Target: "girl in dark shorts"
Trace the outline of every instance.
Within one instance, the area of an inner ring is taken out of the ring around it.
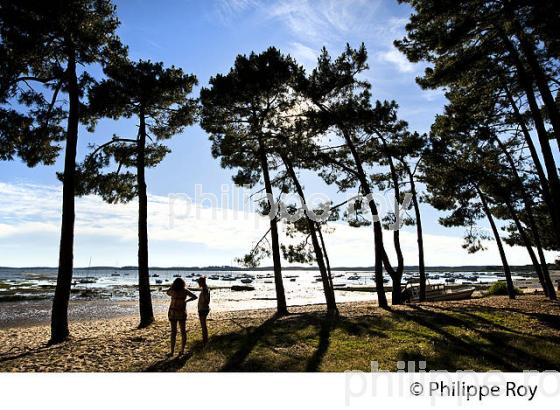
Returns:
[[[204,346],[208,341],[208,333],[206,320],[210,310],[209,306],[210,302],[210,292],[207,286],[205,275],[198,278],[198,283],[201,288],[201,291],[198,300],[198,310],[202,333],[202,341]]]
[[[197,299],[196,295],[186,289],[186,285],[183,279],[177,277],[166,294],[171,297],[171,301],[168,313],[168,317],[171,325],[171,350],[169,356],[173,356],[175,348],[177,333],[177,323],[178,321],[181,331],[181,348],[180,355],[184,354],[186,343],[186,322],[187,316],[186,307],[186,303]]]

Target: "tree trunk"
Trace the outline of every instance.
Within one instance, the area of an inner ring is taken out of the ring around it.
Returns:
[[[485,197],[478,187],[479,186],[474,186],[477,192],[481,201],[485,213],[491,226],[499,252],[503,267],[506,280],[508,295],[510,299],[515,299],[515,291],[511,275],[510,267],[506,257],[502,242],[486,199]]]
[[[518,54],[516,49],[506,36],[502,35],[503,39],[510,55],[513,59],[517,70],[520,83],[525,92],[535,125],[543,157],[547,171],[550,188],[553,212],[558,213],[555,215],[551,215],[556,232],[559,232],[560,216],[557,215],[560,211],[560,181],[549,142],[548,135],[533,89],[532,82],[528,76]]]
[[[66,143],[64,167],[62,209],[62,216],[57,283],[53,301],[51,317],[51,336],[49,344],[54,344],[62,342],[69,337],[68,318],[68,309],[73,271],[73,256],[75,209],[75,174],[79,119],[79,88],[76,73],[76,65],[75,54],[73,50],[69,53],[68,66],[66,71],[69,100],[69,113],[67,123]]]
[[[519,22],[509,1],[505,3],[505,10],[512,24],[514,29],[523,53],[530,68],[549,116],[550,122],[553,128],[555,137],[560,147],[560,113],[556,102],[550,89],[546,75],[539,62],[533,46],[534,41],[532,41]]]
[[[277,303],[277,315],[287,315],[288,311],[286,301],[282,275],[280,249],[278,235],[277,217],[269,214],[271,233],[271,238],[273,258],[275,284]],[[269,168],[264,143],[260,137],[259,139],[259,154],[265,187],[265,191],[269,197],[270,204],[269,204],[271,213],[275,205],[274,204],[273,192],[269,172]]]
[[[389,272],[392,280],[392,304],[395,305],[402,304],[402,299],[401,284],[404,267],[404,261],[401,244],[400,243],[400,226],[397,226],[398,218],[400,195],[400,190],[398,178],[392,157],[388,154],[385,140],[381,138],[390,169],[391,178],[395,192],[394,216],[395,214],[395,228],[393,231],[393,240],[397,258],[397,268],[393,270],[385,250],[384,252],[384,261],[386,270]]]
[[[408,173],[410,181],[412,197],[415,215],[417,235],[418,251],[419,275],[420,279],[419,296],[420,302],[425,301],[426,297],[426,279],[424,255],[423,232],[421,217],[414,177],[407,164],[404,164]]]
[[[140,116],[139,136],[137,148],[137,179],[139,204],[138,213],[138,274],[139,292],[140,328],[148,326],[154,321],[149,278],[148,243],[147,216],[147,190],[145,178],[145,157],[146,133],[145,114],[141,108]]]
[[[543,275],[548,292],[548,297],[552,300],[557,300],[557,296],[555,288],[550,276],[550,274],[542,246],[539,240],[535,240]],[[538,237],[538,233],[534,233],[534,237]]]
[[[322,232],[321,225],[320,223],[317,223],[317,230],[321,244],[326,264],[328,277],[331,289],[333,290],[333,295],[334,293],[334,287],[333,283],[331,267],[330,262],[327,251]]]
[[[373,226],[375,249],[375,276],[376,288],[378,299],[378,303],[380,307],[384,308],[388,307],[387,299],[385,293],[383,279],[383,259],[384,249],[381,223],[376,205],[373,199],[370,187],[362,165],[361,159],[358,153],[349,133],[346,129],[342,128],[342,131],[347,145],[355,162],[359,181],[363,192],[366,197],[369,197],[368,204],[373,218],[377,218],[377,220],[373,222]]]
[[[542,271],[540,264],[532,248],[532,245],[521,223],[513,206],[509,201],[505,201],[509,212],[511,217],[514,222],[519,233],[527,250],[538,277],[540,283],[546,296],[548,297],[548,291],[547,287]]]
[[[554,203],[560,203],[560,197],[553,199],[552,194],[548,180],[546,176],[531,136],[524,120],[507,86],[504,81],[504,91],[505,91],[516,118],[520,126],[535,166],[541,187],[544,201],[549,211],[554,229],[556,233],[557,241],[560,245],[560,207],[556,207]]]
[[[320,272],[328,311],[336,311],[337,309],[334,292],[329,281],[329,277],[325,263],[323,254],[316,231],[315,222],[310,219],[306,214],[305,218],[306,218],[308,228],[310,232],[312,243],[316,257],[317,262]],[[296,188],[296,192],[300,197],[305,211],[307,211],[307,206],[303,189],[296,174],[291,162],[287,156],[281,154],[282,160]]]
[[[538,251],[540,262],[540,270],[542,277],[542,282],[545,294],[553,300],[556,300],[556,293],[551,280],[539,235],[539,231],[538,226],[534,218],[532,203],[531,199],[528,196],[514,161],[511,155],[498,137],[495,137],[494,139],[504,154],[511,168],[514,177],[520,190],[522,198],[528,217],[529,225]],[[531,245],[529,240],[529,246]]]

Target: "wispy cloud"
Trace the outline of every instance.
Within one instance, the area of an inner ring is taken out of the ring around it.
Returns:
[[[320,46],[342,41],[348,41],[350,37],[363,37],[382,32],[376,30],[376,13],[382,4],[382,0],[216,0],[217,15],[224,21],[229,22],[248,13],[254,14],[261,21],[273,20],[283,25],[292,38],[299,41]]]
[[[314,49],[299,42],[290,43],[288,51],[291,56],[295,58],[298,63],[303,65],[307,69],[312,69],[316,64],[319,53],[319,51]]]

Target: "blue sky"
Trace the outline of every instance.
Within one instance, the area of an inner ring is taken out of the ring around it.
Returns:
[[[425,132],[445,102],[440,91],[423,91],[414,83],[424,66],[410,64],[391,44],[394,39],[402,37],[410,9],[391,0],[173,0],[157,2],[145,0],[116,1],[121,25],[117,33],[128,46],[132,59],[149,59],[180,67],[198,77],[202,87],[213,74],[227,72],[238,54],[262,51],[272,45],[289,54],[307,68],[311,68],[322,45],[334,55],[338,54],[347,42],[356,47],[363,41],[368,49],[370,70],[364,75],[372,83],[374,99],[397,99],[401,117],[409,122],[412,129]],[[174,201],[175,212],[183,206],[182,195],[194,196],[197,183],[204,192],[219,194],[224,183],[230,187],[231,171],[221,169],[218,161],[211,158],[208,138],[198,126],[192,126],[169,142],[172,152],[159,167],[148,171],[148,189],[150,196],[150,236],[151,264],[160,266],[231,264],[236,256],[241,256],[266,230],[266,223],[251,212],[241,221],[234,218],[227,204],[204,205],[195,216],[182,214],[171,222],[169,194],[179,194]],[[55,166],[29,169],[18,161],[0,164],[0,266],[56,265],[60,214],[60,186],[54,174],[63,168],[61,158]],[[91,257],[93,264],[132,265],[136,263],[135,203],[124,205],[109,205],[94,197],[78,199],[75,262],[77,266],[87,266]],[[427,263],[433,265],[499,264],[496,248],[490,242],[488,251],[469,256],[461,247],[461,229],[450,230],[437,225],[438,212],[424,205]],[[338,223],[327,239],[333,265],[373,265],[371,229],[354,229]],[[135,123],[130,121],[102,121],[93,135],[81,130],[78,156],[86,154],[88,143],[102,143],[113,134],[136,135]],[[413,229],[407,228],[403,234],[406,264],[416,264],[416,244]],[[308,176],[304,182],[309,193],[326,193],[335,201],[343,197],[317,179]],[[508,253],[512,263],[528,263],[525,251],[511,248]]]

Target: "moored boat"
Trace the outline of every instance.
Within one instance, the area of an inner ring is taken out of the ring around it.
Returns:
[[[475,286],[447,286],[444,284],[432,284],[426,283],[426,301],[464,300],[470,298],[475,290]],[[407,302],[415,302],[419,301],[420,287],[419,281],[415,280],[407,283],[403,291],[403,299]]]

